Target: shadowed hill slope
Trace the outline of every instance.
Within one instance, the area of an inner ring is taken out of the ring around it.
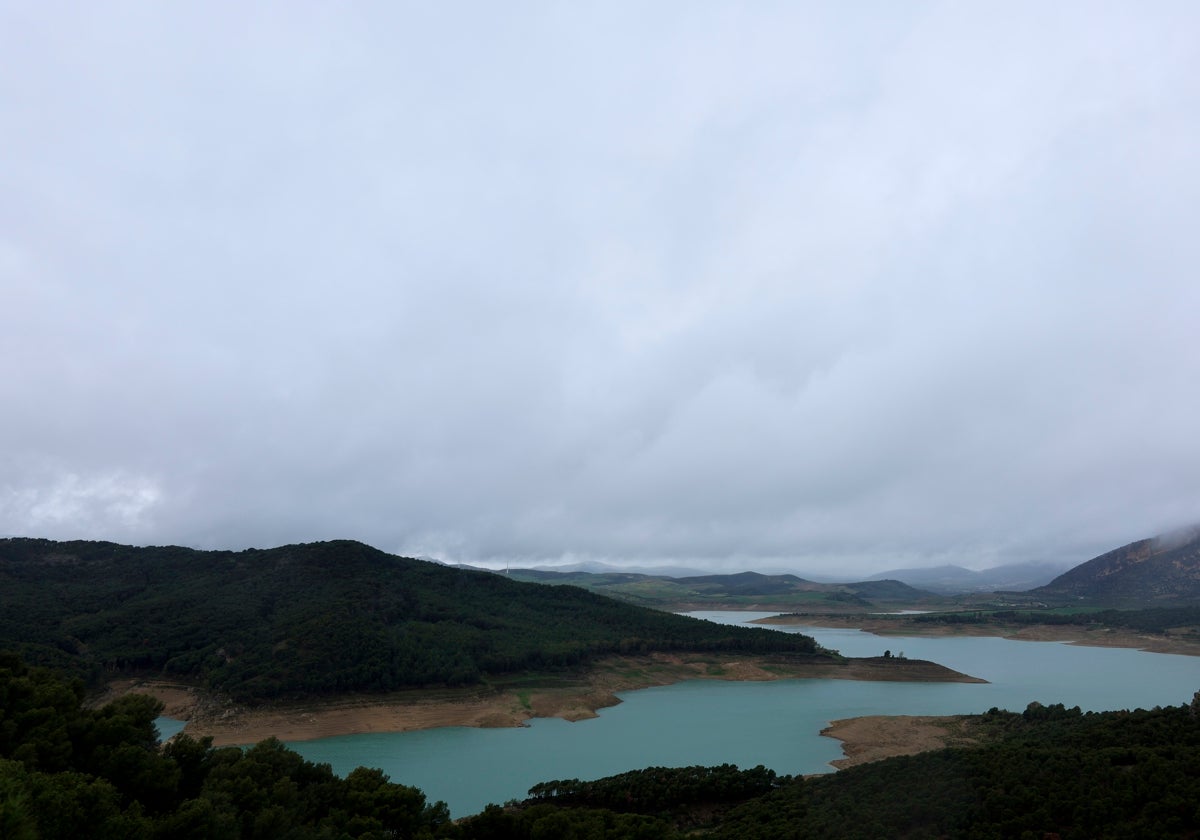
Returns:
[[[1113,605],[1130,604],[1145,605],[1200,602],[1200,526],[1174,535],[1141,540],[1106,553],[1071,569],[1032,593],[1041,595],[1081,599]]]
[[[656,651],[724,651],[816,654],[812,638],[766,630],[725,626],[637,607],[574,588],[523,584],[492,573],[467,571],[391,555],[354,541],[338,541],[234,552],[168,547],[139,548],[102,542],[57,542],[33,539],[0,539],[0,647],[15,647],[31,660],[95,678],[120,672],[161,673],[196,681],[245,701],[336,692],[381,691],[415,686],[472,684],[497,674],[577,666],[602,655]]]

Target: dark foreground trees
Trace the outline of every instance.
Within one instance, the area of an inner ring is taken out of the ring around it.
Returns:
[[[1122,838],[1194,838],[1200,831],[1200,722],[1188,706],[1096,713],[1034,703],[1021,715],[994,709],[978,719],[980,731],[989,742],[985,746],[942,750],[867,764],[783,788],[733,809],[710,836],[723,840],[765,838],[968,838],[972,840]]]
[[[324,764],[313,764],[273,739],[246,750],[234,747],[214,749],[210,740],[179,736],[160,750],[154,723],[162,705],[147,696],[128,696],[95,711],[81,707],[82,684],[67,684],[46,670],[29,668],[14,654],[0,653],[0,839],[17,840],[24,838],[296,838],[431,838],[449,819],[444,804],[429,805],[419,789],[392,783],[380,771],[360,768],[341,780]]]

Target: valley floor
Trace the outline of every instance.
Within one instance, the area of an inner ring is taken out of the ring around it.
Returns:
[[[106,693],[92,702],[99,704],[126,693],[152,694],[165,702],[165,715],[189,721],[185,731],[195,737],[212,736],[216,745],[249,744],[273,736],[284,741],[299,741],[353,734],[408,731],[446,726],[519,727],[532,717],[559,717],[573,722],[596,716],[597,710],[621,702],[616,693],[694,679],[759,680],[798,678],[947,682],[983,682],[931,662],[881,658],[849,659],[827,662],[771,657],[656,654],[636,657],[615,657],[603,660],[587,671],[568,677],[552,674],[511,678],[483,688],[409,691],[383,695],[339,697],[297,705],[250,708],[223,704],[192,687],[152,680],[123,680],[112,683]]]

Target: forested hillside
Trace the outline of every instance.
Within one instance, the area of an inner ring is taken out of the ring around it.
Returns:
[[[724,626],[624,604],[572,587],[550,587],[515,582],[496,574],[456,569],[387,554],[357,542],[339,541],[235,552],[166,547],[139,548],[109,543],[0,539],[0,645],[16,649],[33,662],[64,668],[89,679],[122,672],[161,673],[200,682],[243,701],[318,693],[386,690],[425,685],[467,685],[496,674],[577,666],[601,655],[655,651],[729,651],[818,654],[812,638],[773,631]]]
[[[989,840],[1016,838],[1091,840],[1106,838],[1194,838],[1200,829],[1200,723],[1195,702],[1191,706],[1083,714],[1077,709],[1033,704],[1022,714],[991,710],[979,723],[993,742],[982,747],[947,749],[861,765],[826,777],[794,782],[731,811],[711,836],[716,840],[759,840],[835,838],[859,839],[956,837]]]
[[[28,668],[17,656],[0,651],[0,837],[4,840],[180,840],[186,838],[293,838],[362,838],[366,840],[432,837],[449,816],[444,804],[429,805],[419,789],[391,783],[381,771],[359,768],[343,779],[335,776],[328,765],[312,764],[272,739],[245,751],[237,746],[213,750],[210,739],[195,740],[183,735],[159,750],[154,722],[162,704],[146,696],[130,695],[96,711],[81,707],[82,684],[66,684],[46,670]]]

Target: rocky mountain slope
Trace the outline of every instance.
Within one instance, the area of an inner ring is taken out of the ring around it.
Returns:
[[[1049,597],[1081,599],[1105,604],[1150,606],[1200,601],[1200,525],[1169,535],[1140,540],[1101,555],[1075,567],[1032,592]]]

